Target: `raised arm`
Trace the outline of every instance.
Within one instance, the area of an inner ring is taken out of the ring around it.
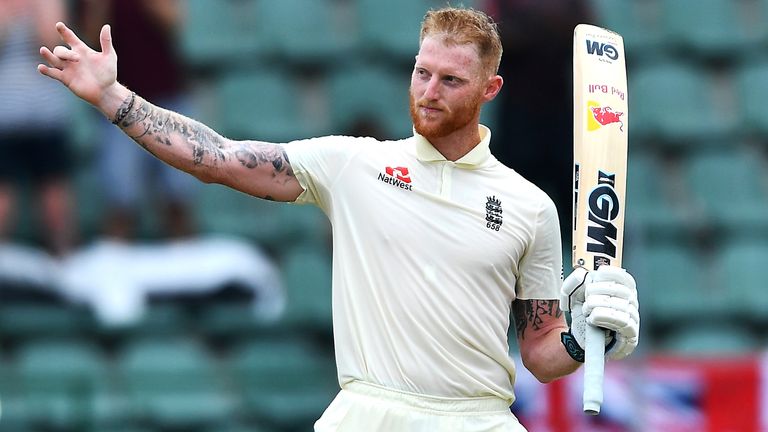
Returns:
[[[255,141],[234,141],[226,138],[199,122],[152,104],[132,92],[117,81],[117,56],[113,47],[109,26],[103,26],[100,35],[101,52],[92,50],[61,22],[55,25],[62,39],[69,47],[57,46],[52,51],[46,47],[40,48],[40,54],[49,63],[38,65],[39,72],[61,82],[77,96],[92,104],[142,147],[161,160],[206,182],[220,183],[261,198],[280,201],[294,201],[303,190],[294,174],[282,145]]]

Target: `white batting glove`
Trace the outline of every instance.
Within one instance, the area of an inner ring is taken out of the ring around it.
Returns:
[[[586,330],[587,323],[606,330],[606,357],[613,360],[624,358],[633,352],[638,343],[639,333],[639,307],[635,280],[625,269],[602,265],[597,271],[589,272],[583,268],[576,268],[563,282],[560,298],[560,309],[571,314],[571,322],[569,332],[561,334],[561,339],[569,354],[575,359],[583,362]]]

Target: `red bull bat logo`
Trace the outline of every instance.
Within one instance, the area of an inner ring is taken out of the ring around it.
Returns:
[[[613,123],[618,123],[621,131],[623,132],[623,122],[620,118],[625,114],[622,112],[614,111],[612,107],[608,106],[600,106],[596,101],[589,101],[588,104],[587,127],[590,132]]]

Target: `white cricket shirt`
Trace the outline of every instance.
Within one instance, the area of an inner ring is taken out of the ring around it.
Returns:
[[[451,397],[497,396],[512,402],[515,366],[508,354],[507,332],[513,299],[557,299],[561,280],[562,253],[557,211],[548,195],[494,158],[489,151],[490,130],[480,126],[482,142],[457,162],[448,161],[425,139],[418,135],[401,140],[380,142],[375,139],[333,136],[297,141],[284,145],[294,172],[305,190],[295,202],[316,204],[329,216],[333,232],[333,313],[335,348],[340,384],[358,380],[425,395]]]

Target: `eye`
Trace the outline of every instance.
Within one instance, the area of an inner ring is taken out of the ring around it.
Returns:
[[[422,82],[428,81],[430,79],[430,75],[428,71],[426,69],[420,68],[415,68],[413,74],[413,79]]]
[[[450,85],[454,86],[459,85],[462,81],[461,79],[455,76],[448,75],[443,78],[443,81]]]

